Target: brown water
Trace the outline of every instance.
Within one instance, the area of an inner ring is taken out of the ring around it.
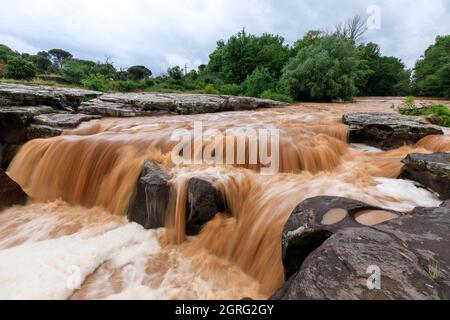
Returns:
[[[80,289],[68,289],[63,280],[68,276],[60,265],[50,268],[55,287],[40,287],[32,271],[24,267],[17,279],[29,278],[36,283],[36,296],[79,299],[108,298],[192,299],[199,298],[238,299],[243,297],[266,298],[282,285],[284,280],[281,258],[281,232],[289,215],[298,203],[307,198],[319,195],[345,196],[377,206],[406,212],[418,205],[435,205],[440,202],[431,194],[406,181],[395,180],[402,166],[400,160],[412,152],[450,151],[450,135],[427,137],[414,146],[407,146],[387,152],[361,146],[351,146],[346,143],[347,127],[339,121],[343,113],[353,111],[376,111],[393,112],[387,102],[361,102],[357,104],[303,104],[279,109],[186,116],[168,116],[94,120],[53,139],[31,141],[23,147],[10,165],[8,172],[33,198],[34,204],[10,209],[0,215],[0,254],[0,261],[21,261],[23,254],[46,252],[47,246],[52,249],[47,261],[64,261],[63,266],[82,266]],[[205,130],[216,129],[223,131],[233,128],[264,128],[271,125],[280,130],[280,171],[273,175],[261,175],[260,166],[247,163],[239,166],[198,164],[175,166],[169,154],[176,143],[169,138],[175,129],[192,129],[194,121],[202,121]],[[168,221],[168,228],[155,231],[145,231],[132,224],[127,224],[124,217],[145,159],[157,161],[170,168],[177,194],[176,205]],[[230,216],[218,216],[206,225],[197,237],[187,239],[184,233],[184,216],[188,179],[194,176],[207,176],[226,194]],[[23,291],[0,289],[1,296],[12,297],[28,296]],[[387,218],[379,212],[371,212],[371,222]],[[74,252],[62,249],[74,245]],[[29,269],[40,267],[30,263]],[[3,280],[0,272],[0,288]]]

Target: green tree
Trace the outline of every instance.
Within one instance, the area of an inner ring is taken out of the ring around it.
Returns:
[[[415,89],[418,95],[429,96],[450,97],[450,35],[438,36],[436,39],[435,44],[431,45],[425,52],[424,56],[416,63],[414,75]]]
[[[95,63],[91,61],[73,59],[73,60],[66,62],[62,68],[61,73],[63,78],[70,83],[77,84],[81,84],[83,80],[88,78],[95,73],[91,71],[95,65]]]
[[[51,59],[50,54],[44,51],[40,51],[35,55],[30,56],[29,59],[32,63],[33,62],[37,69],[37,72],[45,74],[51,72],[52,68],[52,63]]]
[[[176,81],[182,81],[183,77],[183,72],[179,66],[175,66],[175,67],[168,68],[167,73],[169,78]]]
[[[406,70],[405,66],[399,58],[382,56],[378,45],[373,43],[358,46],[362,60],[360,66],[361,70],[365,72],[366,76],[367,77],[358,83],[359,94],[370,96],[389,96],[408,95],[411,90],[410,78],[411,74],[409,70]]]
[[[309,30],[303,38],[298,40],[295,42],[290,50],[290,56],[296,56],[299,50],[300,50],[308,46],[313,44],[322,37],[324,36],[323,32],[319,30]]]
[[[0,44],[0,62],[7,63],[9,58],[10,57],[20,55],[16,52],[15,52],[5,45]]]
[[[210,54],[210,60],[207,68],[209,72],[216,73],[223,82],[228,83],[235,83],[240,84],[258,67],[265,67],[276,77],[280,76],[283,66],[289,57],[289,50],[288,46],[284,44],[284,40],[281,36],[268,34],[267,33],[257,36],[249,34],[244,30],[230,37],[227,42],[222,41],[218,41],[216,50]]]
[[[300,49],[297,55],[289,60],[283,71],[283,75],[281,81],[281,87],[296,100],[305,100],[326,101],[337,98],[350,99],[357,94],[356,82],[364,76],[364,72],[360,70],[360,59],[358,50],[352,41],[340,36],[332,35],[323,37],[311,45]]]
[[[6,67],[6,75],[5,73],[6,78],[14,79],[19,80],[29,80],[33,79],[36,75],[36,69],[35,65],[31,62],[20,56],[14,57],[9,57]]]
[[[152,75],[152,71],[144,66],[138,65],[134,66],[133,66],[127,69],[127,71],[129,79],[136,80],[142,80],[148,78]]]
[[[259,97],[261,93],[267,90],[273,89],[276,81],[267,68],[263,67],[254,70],[246,79],[243,84],[245,91],[245,95],[255,97]]]
[[[48,51],[48,52],[51,58],[55,68],[59,72],[63,67],[66,62],[73,58],[72,54],[69,52],[62,49],[52,49]]]

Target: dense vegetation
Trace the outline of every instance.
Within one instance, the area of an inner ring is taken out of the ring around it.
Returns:
[[[177,66],[169,68],[165,75],[154,77],[151,70],[142,65],[132,66],[127,69],[117,69],[109,59],[103,62],[94,62],[75,58],[70,52],[60,49],[39,52],[34,55],[22,54],[0,44],[0,77],[19,80],[55,81],[70,85],[105,91],[189,91],[215,94],[244,95],[267,98],[285,101],[302,100],[312,101],[351,100],[355,95],[380,96],[403,96],[411,94],[429,96],[450,97],[450,36],[440,36],[436,38],[436,43],[428,48],[413,70],[408,70],[399,58],[382,56],[379,46],[373,43],[361,43],[366,28],[363,21],[356,17],[343,24],[337,25],[333,33],[314,30],[310,31],[292,45],[288,45],[281,36],[272,34],[252,35],[243,30],[232,36],[226,41],[218,41],[216,48],[209,56],[209,63],[188,72]]]
[[[435,124],[446,127],[450,127],[450,110],[447,106],[435,103],[430,105],[418,106],[415,103],[414,97],[410,96],[406,100],[402,105],[397,107],[398,112],[405,115],[423,116],[427,116],[429,120]]]

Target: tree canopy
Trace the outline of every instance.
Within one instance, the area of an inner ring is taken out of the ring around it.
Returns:
[[[335,98],[350,99],[357,93],[357,81],[364,76],[364,72],[360,68],[360,59],[358,51],[351,41],[341,36],[335,35],[328,35],[319,39],[312,44],[301,49],[299,51],[295,57],[291,58],[283,70],[283,74],[281,80],[281,85],[294,99],[301,100],[327,101]]]
[[[351,100],[355,95],[378,96],[418,95],[450,97],[450,35],[436,37],[436,43],[428,48],[413,70],[408,70],[399,58],[383,55],[379,46],[374,43],[363,43],[364,35],[367,29],[363,19],[355,17],[335,26],[334,32],[319,30],[311,30],[291,45],[286,44],[283,36],[266,33],[258,35],[251,34],[243,29],[225,40],[218,41],[215,49],[210,53],[208,63],[189,70],[174,66],[168,68],[167,73],[154,77],[150,69],[143,65],[116,68],[108,57],[105,62],[99,62],[77,59],[68,51],[61,49],[54,49],[33,54],[20,53],[4,45],[0,45],[0,77],[30,79],[35,75],[51,75],[50,79],[61,79],[71,84],[85,87],[128,92],[143,90],[170,91],[191,91],[272,98],[284,101],[301,100],[324,101],[341,98]]]
[[[265,33],[260,36],[250,35],[243,29],[235,35],[231,36],[227,42],[222,41],[218,41],[216,50],[210,54],[210,60],[207,69],[209,72],[216,73],[221,80],[226,83],[241,83],[258,67],[264,67],[275,76],[279,76],[283,67],[289,56],[289,47],[284,44],[284,38],[280,36]]]
[[[424,56],[416,63],[414,76],[415,80],[415,88],[418,95],[444,97],[450,97],[450,35],[446,36],[438,36],[435,41],[436,42],[426,50]]]

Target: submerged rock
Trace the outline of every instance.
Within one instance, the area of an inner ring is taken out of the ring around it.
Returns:
[[[286,104],[277,101],[246,97],[237,97],[221,95],[191,94],[161,93],[131,93],[129,94],[105,94],[96,99],[83,103],[79,109],[81,113],[108,116],[118,116],[125,117],[157,115],[166,113],[181,114],[187,114],[210,113],[225,111],[246,110],[252,110],[258,108],[278,107]]]
[[[286,279],[289,279],[292,275],[298,271],[305,258],[314,250],[321,246],[324,241],[328,239],[331,235],[344,228],[357,227],[363,227],[366,226],[357,221],[359,213],[366,213],[371,211],[378,212],[385,212],[389,218],[399,217],[400,213],[379,208],[354,200],[346,198],[329,196],[320,196],[308,199],[298,205],[291,214],[284,228],[282,235],[282,256]]]
[[[100,96],[102,93],[94,91],[71,88],[59,88],[47,86],[33,86],[17,84],[10,84],[0,83],[0,108],[3,106],[34,106],[45,105],[53,107],[55,109],[71,111],[77,109],[82,102]]]
[[[427,123],[414,117],[391,113],[348,113],[343,116],[343,122],[349,126],[349,143],[361,143],[366,144],[384,149],[391,149],[400,147],[406,144],[413,144],[428,135],[442,135],[443,131],[440,127],[433,125]]]
[[[450,199],[450,153],[419,154],[410,154],[402,161],[405,165],[401,173],[401,177],[407,179],[414,180],[439,194],[442,200],[446,200]]]
[[[23,191],[21,187],[15,182],[0,168],[0,210],[4,209],[13,205],[21,205],[25,204],[28,198],[27,194]]]
[[[306,258],[301,267],[272,298],[293,300],[314,299],[331,299],[335,300],[352,299],[450,299],[450,253],[448,249],[450,245],[450,209],[443,207],[438,208],[416,208],[412,213],[373,227],[353,228],[345,228],[334,234]]]
[[[165,226],[165,219],[170,202],[175,200],[171,198],[171,191],[170,176],[164,167],[152,161],[145,161],[141,175],[138,181],[136,193],[129,210],[128,217],[129,221],[139,223],[147,229],[153,229],[160,228]]]
[[[225,211],[226,205],[224,196],[214,186],[212,182],[201,178],[190,178],[188,185],[188,195],[186,209],[186,235],[195,235],[199,233],[204,224],[214,218],[217,213]]]

